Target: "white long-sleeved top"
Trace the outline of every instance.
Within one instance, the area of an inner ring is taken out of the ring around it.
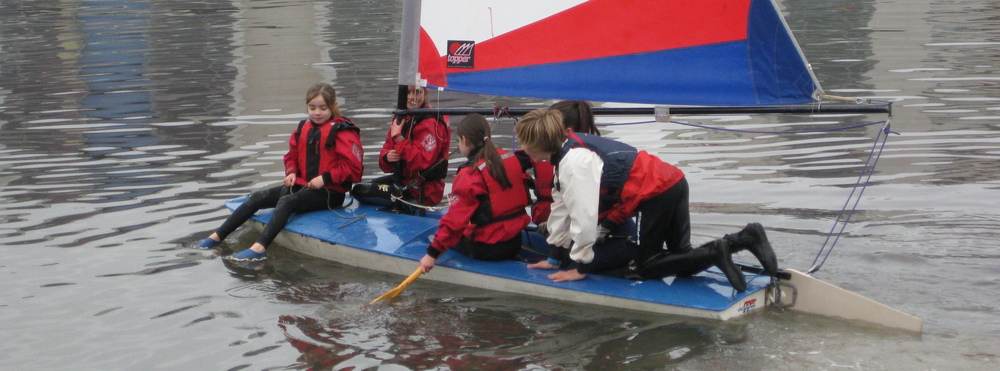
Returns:
[[[568,248],[572,245],[569,258],[581,263],[591,263],[594,257],[593,246],[598,237],[598,218],[600,191],[600,181],[604,163],[598,154],[590,150],[582,148],[574,148],[569,150],[561,160],[554,175],[559,186],[553,189],[553,202],[550,216],[547,223],[550,234],[546,241],[551,245]]]

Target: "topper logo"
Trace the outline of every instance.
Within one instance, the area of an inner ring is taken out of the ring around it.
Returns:
[[[474,68],[474,57],[475,41],[457,41],[449,40],[448,43],[447,67],[452,68]]]
[[[757,299],[752,299],[750,300],[744,301],[742,305],[738,310],[739,311],[743,313],[746,313],[756,307],[756,303]]]

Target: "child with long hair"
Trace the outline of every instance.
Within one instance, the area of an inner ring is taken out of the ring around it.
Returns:
[[[353,183],[361,180],[363,151],[360,139],[360,130],[352,121],[340,115],[335,89],[330,84],[320,83],[309,87],[306,96],[308,119],[301,121],[289,140],[289,151],[284,155],[285,175],[282,185],[254,192],[236,209],[216,231],[195,246],[201,248],[215,248],[230,234],[262,208],[274,208],[274,213],[255,243],[248,249],[229,256],[230,260],[245,261],[261,260],[267,258],[266,249],[287,223],[293,213],[302,213],[342,207],[346,193]]]
[[[431,271],[440,255],[452,248],[461,253],[478,260],[497,261],[514,258],[520,249],[522,240],[522,230],[530,223],[530,218],[525,210],[529,202],[528,191],[525,183],[527,176],[519,159],[511,153],[497,148],[491,139],[490,125],[480,114],[469,114],[454,130],[459,139],[459,151],[469,160],[459,167],[452,186],[452,192],[449,196],[450,207],[439,223],[439,228],[432,243],[427,247],[427,253],[419,262],[424,273]]]

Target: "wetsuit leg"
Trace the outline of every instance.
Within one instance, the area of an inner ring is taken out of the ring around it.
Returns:
[[[216,234],[223,240],[234,231],[253,216],[257,211],[261,209],[274,207],[283,193],[287,193],[287,191],[283,192],[284,186],[278,186],[254,192],[230,215],[216,231]]]
[[[682,253],[691,250],[690,235],[691,235],[689,205],[689,190],[686,178],[682,178],[680,181],[666,191],[641,203],[638,208],[639,218],[639,262],[643,261],[662,251],[664,242],[671,253]]]
[[[331,191],[326,189],[317,190],[313,189],[304,188],[282,197],[278,200],[271,218],[258,238],[257,242],[266,247],[272,242],[285,226],[293,213],[304,213],[322,210],[330,208],[341,208],[345,197],[343,193]]]
[[[629,240],[635,237],[636,229],[636,223],[630,219],[620,224],[602,240],[595,243],[593,247],[594,255],[592,262],[584,264],[579,264],[576,268],[580,273],[589,274],[591,273],[598,274],[620,268],[624,268],[637,256],[637,252],[635,244]]]

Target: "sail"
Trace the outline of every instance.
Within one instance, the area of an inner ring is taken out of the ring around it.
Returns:
[[[772,0],[588,0],[472,0],[466,1],[408,0],[404,25],[400,65],[400,84],[412,84],[418,80],[427,86],[451,91],[504,96],[678,105],[735,106],[787,105],[815,102],[821,88]]]

